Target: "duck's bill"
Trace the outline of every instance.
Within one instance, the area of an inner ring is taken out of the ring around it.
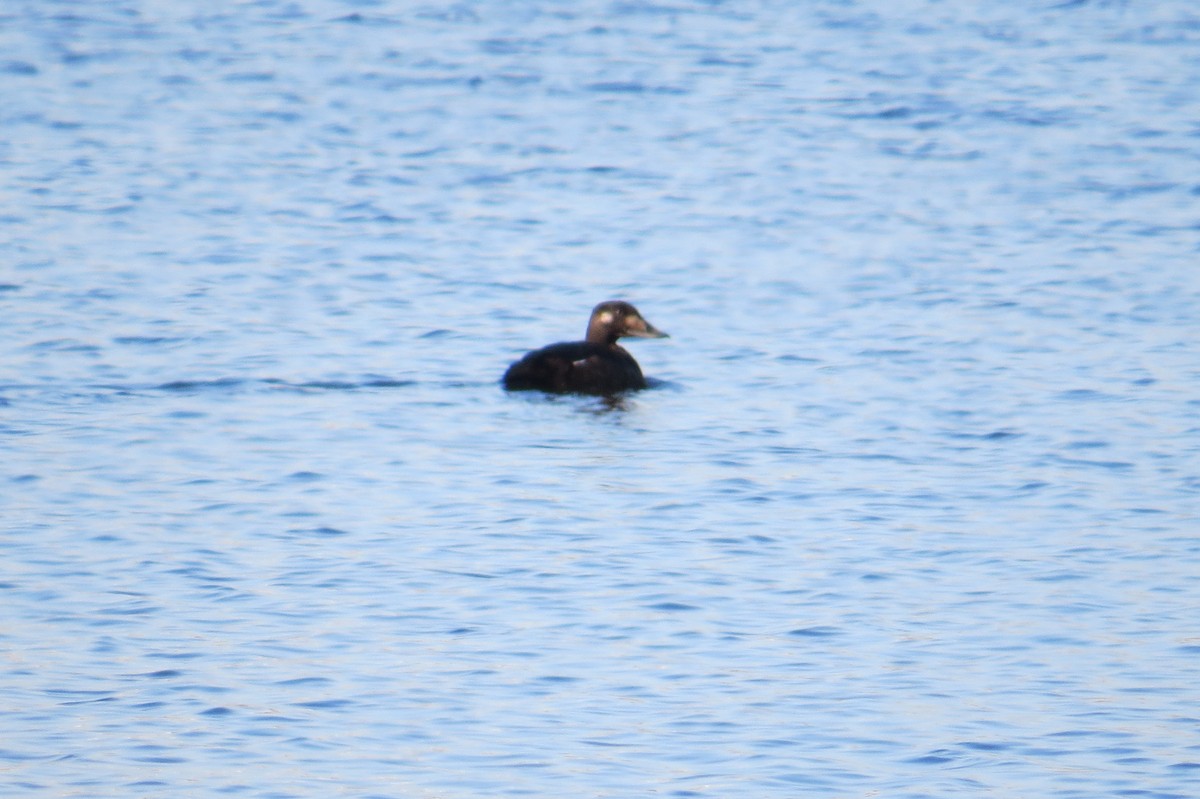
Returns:
[[[651,338],[669,338],[668,334],[659,330],[649,323],[640,319],[638,324],[631,325],[625,334],[632,337]]]

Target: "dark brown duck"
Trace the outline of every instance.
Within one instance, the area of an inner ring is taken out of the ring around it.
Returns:
[[[637,361],[616,342],[620,337],[663,338],[668,336],[647,322],[631,304],[620,301],[605,301],[594,308],[588,323],[586,339],[582,341],[557,343],[529,353],[509,367],[503,378],[503,386],[509,390],[538,390],[550,392],[607,395],[646,387],[646,382]]]

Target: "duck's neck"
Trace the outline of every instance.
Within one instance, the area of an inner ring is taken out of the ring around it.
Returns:
[[[619,337],[617,333],[609,326],[598,322],[593,322],[589,324],[586,340],[590,343],[606,346],[611,346],[615,345]]]

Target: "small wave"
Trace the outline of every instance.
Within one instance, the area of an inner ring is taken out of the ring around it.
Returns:
[[[226,389],[243,385],[246,381],[234,378],[220,378],[211,380],[178,380],[165,383],[155,387],[158,390],[176,392],[190,392],[220,389]]]

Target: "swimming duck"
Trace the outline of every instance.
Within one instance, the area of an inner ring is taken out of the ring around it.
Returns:
[[[621,301],[605,301],[596,306],[590,316],[585,340],[553,344],[527,354],[508,368],[502,381],[506,390],[538,390],[550,392],[607,395],[646,387],[646,381],[638,364],[630,354],[616,343],[620,337],[664,338],[669,336],[648,323],[631,304]]]

